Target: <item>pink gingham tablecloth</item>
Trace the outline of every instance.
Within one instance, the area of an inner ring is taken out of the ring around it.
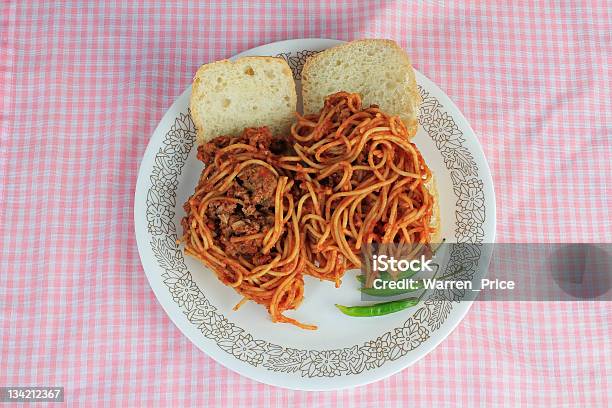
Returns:
[[[477,302],[461,325],[438,348],[406,371],[368,386],[336,392],[306,393],[262,385],[229,371],[202,353],[183,336],[164,313],[148,285],[139,260],[133,230],[133,196],[139,163],[153,129],[172,102],[188,85],[198,66],[274,40],[309,37],[348,39],[371,37],[393,38],[409,51],[416,68],[431,78],[455,101],[476,131],[492,169],[497,202],[497,238],[505,242],[612,242],[612,183],[611,2],[601,1],[551,2],[341,1],[253,2],[199,1],[177,5],[164,2],[67,2],[5,1],[1,3],[0,95],[0,385],[64,385],[68,405],[179,406],[371,406],[379,403],[385,406],[608,406],[612,392],[612,319],[610,303],[507,303]]]

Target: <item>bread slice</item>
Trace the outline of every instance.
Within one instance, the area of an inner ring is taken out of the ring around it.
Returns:
[[[224,60],[204,65],[199,68],[194,78],[190,103],[191,114],[197,130],[197,138],[199,145],[219,135],[238,135],[247,127],[268,126],[273,134],[281,136],[288,134],[296,109],[296,92],[291,70],[286,61],[280,58],[266,57],[245,57],[234,61]]]
[[[407,54],[393,40],[367,39],[354,41],[325,50],[308,59],[302,70],[302,94],[305,114],[317,113],[322,108],[325,96],[340,91],[360,93],[364,107],[375,103],[385,112],[399,116],[407,126],[411,137],[415,134],[418,126],[418,107],[421,102],[416,83],[414,72]]]

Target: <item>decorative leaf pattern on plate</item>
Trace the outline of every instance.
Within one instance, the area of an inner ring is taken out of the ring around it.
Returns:
[[[425,301],[425,305],[429,310],[427,322],[432,331],[438,329],[446,319],[452,308],[452,300],[445,297],[443,292],[437,291]]]

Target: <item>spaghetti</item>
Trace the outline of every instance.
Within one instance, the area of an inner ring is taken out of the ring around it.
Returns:
[[[239,138],[219,137],[198,148],[198,158],[206,164],[195,191],[184,206],[187,215],[183,220],[185,252],[201,260],[213,270],[222,283],[232,287],[244,297],[236,309],[249,299],[267,307],[273,321],[291,323],[306,329],[317,328],[284,316],[284,312],[299,306],[304,296],[304,274],[332,281],[338,286],[345,270],[361,266],[359,255],[364,245],[375,242],[384,243],[426,244],[437,227],[432,222],[434,199],[427,187],[431,174],[406,127],[398,117],[388,115],[375,106],[363,109],[359,95],[340,92],[327,97],[319,115],[298,116],[289,136],[290,146],[283,140],[273,139],[267,128],[247,128]]]
[[[432,176],[419,151],[410,140],[411,136],[403,122],[398,117],[388,115],[375,106],[362,109],[360,95],[340,92],[326,97],[323,109],[318,115],[298,116],[297,122],[292,126],[291,135],[294,150],[304,167],[295,170],[297,182],[303,193],[298,199],[298,212],[301,230],[306,231],[305,247],[302,252],[306,258],[306,273],[319,278],[335,281],[338,287],[344,270],[361,267],[359,254],[364,244],[376,243],[399,243],[413,245],[428,243],[436,227],[432,222],[434,199],[427,186]],[[280,168],[287,168],[285,163],[296,163],[296,157],[281,158]]]
[[[222,283],[233,288],[244,297],[235,309],[241,306],[247,298],[267,307],[273,321],[291,323],[306,329],[313,329],[317,327],[303,324],[283,315],[284,311],[295,308],[302,302],[304,285],[302,273],[304,261],[300,254],[300,248],[303,244],[304,236],[299,229],[299,222],[291,189],[295,182],[270,164],[274,142],[267,128],[246,129],[238,139],[232,140],[228,137],[220,137],[198,148],[198,156],[206,165],[195,191],[184,206],[187,215],[183,220],[185,252],[199,259],[212,269]]]

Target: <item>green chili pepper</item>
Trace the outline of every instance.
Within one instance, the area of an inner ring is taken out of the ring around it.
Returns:
[[[414,306],[419,303],[420,298],[413,297],[405,299],[387,302],[363,306],[345,306],[336,304],[335,306],[344,314],[355,317],[369,317],[380,316],[397,312]]]
[[[361,292],[367,295],[381,297],[386,297],[399,295],[408,293],[423,289],[424,287],[424,280],[413,281],[413,287],[402,289],[394,289],[386,288],[382,289],[368,288],[364,287],[360,288]]]
[[[423,291],[418,298],[412,297],[399,300],[373,304],[360,306],[354,306],[334,305],[344,314],[356,317],[368,317],[379,316],[397,312],[414,306],[418,304],[423,296],[428,291]],[[463,271],[463,265],[461,265],[456,272],[440,277],[443,279],[454,276]],[[437,270],[432,279],[435,279],[438,271]]]

